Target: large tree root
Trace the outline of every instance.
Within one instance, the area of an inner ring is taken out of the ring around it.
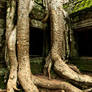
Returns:
[[[55,61],[54,66],[55,72],[56,70],[58,74],[62,76],[62,75],[71,80],[75,80],[74,81],[83,83],[87,84],[92,85],[92,77],[87,75],[81,74],[79,74],[71,69],[67,64],[66,65],[64,61],[63,63],[63,61],[60,57],[56,60],[58,61]]]
[[[25,91],[26,92],[39,92],[37,88],[34,84],[31,79],[31,73],[29,69],[31,68],[29,68],[30,64],[26,63],[25,64],[21,63],[19,63],[19,70],[18,75],[19,81]],[[27,61],[26,58],[25,60]],[[28,65],[29,65],[29,66],[28,67]],[[26,67],[25,68],[25,66],[26,66]]]
[[[14,28],[13,20],[15,15],[16,5],[16,1],[15,0],[11,0],[11,1],[7,3],[7,8],[8,6],[7,11],[6,26],[6,49],[7,47],[6,52],[7,50],[6,56],[7,54],[6,58],[10,58],[5,60],[9,63],[10,60],[10,73],[7,85],[7,92],[14,92],[14,88],[16,90],[18,90],[16,86],[17,78],[17,65],[18,67],[16,56],[16,46],[15,48],[16,40],[16,29],[15,27],[13,31],[13,26]]]
[[[0,92],[6,92],[6,89],[0,89]]]
[[[8,1],[7,4],[7,10],[6,23],[6,35],[5,33],[6,37],[5,50],[5,58],[6,64],[8,68],[8,71],[10,69],[9,62],[9,56],[8,51],[8,47],[7,43],[8,45],[8,40],[10,35],[12,31],[14,26],[13,22],[15,14],[16,6],[16,0],[10,0],[12,1]]]
[[[13,28],[15,29],[11,32],[8,42],[8,49],[10,64],[10,73],[7,85],[7,92],[14,92],[14,88],[16,90],[18,90],[16,86],[17,78],[17,67],[18,65],[16,57],[16,52],[15,48],[16,40],[16,28]]]
[[[83,91],[77,88],[66,82],[57,80],[49,80],[46,78],[41,77],[37,76],[32,76],[32,80],[35,85],[45,88],[50,89],[57,89],[64,90],[66,92],[83,92]]]
[[[61,0],[52,0],[50,4],[48,6],[50,10],[49,14],[50,12],[51,26],[51,49],[50,53],[47,58],[46,60],[47,64],[47,67],[46,65],[44,66],[48,68],[49,71],[48,72],[49,76],[50,74],[50,70],[52,61],[54,64],[54,68],[57,73],[62,77],[63,76],[69,80],[75,81],[79,83],[81,82],[82,83],[92,85],[92,77],[87,75],[81,74],[76,72],[72,69],[64,62],[62,58],[63,54],[63,44],[62,46],[63,42],[65,29],[65,25],[64,14]]]
[[[32,81],[36,86],[48,89],[59,90],[61,90],[61,92],[88,92],[92,91],[92,88],[87,89],[83,90],[80,89],[72,85],[71,84],[64,81],[52,79],[50,80],[44,76],[36,76],[32,75],[31,79],[32,77]],[[6,92],[5,88],[4,90],[0,90],[0,92]],[[33,91],[31,92],[35,92],[37,91]]]

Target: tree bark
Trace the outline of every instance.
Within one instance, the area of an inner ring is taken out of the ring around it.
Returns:
[[[63,8],[63,4],[61,0],[52,0],[50,4],[48,4],[50,16],[51,28],[51,42],[52,40],[51,45],[51,50],[46,60],[47,64],[46,62],[47,66],[45,64],[45,67],[49,68],[49,65],[51,68],[51,62],[55,63],[54,64],[54,68],[57,73],[62,77],[62,75],[66,78],[70,80],[71,80],[81,83],[79,82],[87,84],[92,85],[92,77],[87,75],[80,74],[72,70],[64,61],[62,55],[63,57],[63,50],[62,52],[63,46],[63,41],[65,29],[65,24]],[[50,69],[48,69],[49,71],[50,73]]]
[[[17,67],[18,65],[16,57],[16,48],[15,50],[16,46],[15,48],[16,40],[16,29],[15,27],[13,31],[12,31],[8,40],[8,51],[10,63],[10,72],[9,79],[7,85],[7,92],[14,92],[14,88],[16,90],[18,90],[16,87],[17,82],[16,84],[17,80]]]
[[[6,39],[5,52],[5,60],[8,68],[9,70],[9,61],[8,50],[7,46],[9,37],[12,31],[14,26],[13,21],[15,13],[16,7],[16,1],[14,0],[10,0],[12,1],[8,1],[7,4],[7,9],[6,22],[6,32],[5,36],[6,34]]]
[[[65,22],[63,14],[63,10],[62,12],[63,8],[62,4],[63,4],[61,0],[54,0],[48,4],[49,11],[50,15],[51,31],[51,51],[50,51],[48,56],[47,57],[46,61],[45,68],[47,67],[48,68],[49,67],[48,71],[49,70],[50,72],[51,62],[56,60],[53,60],[53,56],[56,56],[56,58],[58,54],[60,56],[60,58],[64,58],[63,55],[64,57],[63,53],[64,55],[63,51],[64,53],[63,49],[64,45],[63,46],[64,41],[64,37],[65,27]]]
[[[32,80],[35,85],[45,88],[50,89],[57,89],[64,90],[66,92],[83,92],[83,91],[77,88],[66,82],[58,80],[48,80],[48,78],[44,77],[46,78],[39,76],[32,76]]]
[[[18,66],[16,56],[16,50],[15,46],[16,42],[16,27],[15,29],[14,27],[14,23],[13,22],[16,6],[16,1],[14,0],[12,0],[6,4],[10,5],[7,7],[7,11],[6,24],[6,48],[5,46],[6,50],[6,58],[9,58],[5,60],[7,61],[5,62],[9,63],[10,61],[10,73],[7,85],[7,92],[14,92],[14,89],[18,89],[16,88],[17,76],[17,64]],[[13,31],[13,27],[14,29]]]
[[[22,86],[25,91],[26,92],[39,92],[37,88],[34,84],[31,79],[31,72],[30,67],[29,52],[29,2],[31,1],[27,0],[19,0],[18,14],[18,18],[17,31],[17,44],[18,58],[19,66],[18,77],[20,82]]]

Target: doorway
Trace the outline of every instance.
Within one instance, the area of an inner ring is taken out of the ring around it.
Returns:
[[[77,44],[78,52],[79,56],[81,56],[92,57],[92,29],[84,29],[86,30],[75,31],[75,37]]]

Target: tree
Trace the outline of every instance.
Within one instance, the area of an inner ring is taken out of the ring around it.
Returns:
[[[17,3],[16,0],[12,0],[8,3],[10,4],[8,8],[7,9],[7,14],[6,33],[6,42],[8,50],[7,49],[8,53],[10,65],[10,73],[7,85],[7,92],[14,92],[14,90],[20,90],[16,88],[17,76],[19,79],[19,81],[23,88],[25,92],[39,92],[38,88],[36,86],[44,87],[50,89],[60,89],[66,92],[83,92],[83,91],[87,92],[90,90],[82,90],[64,81],[55,80],[49,79],[51,80],[45,79],[43,77],[35,76],[31,73],[29,55],[29,11],[31,12],[32,9],[34,4],[33,5],[33,0],[19,0]],[[45,3],[50,17],[51,29],[51,50],[49,53],[49,54],[46,59],[46,65],[45,63],[44,73],[48,72],[50,78],[50,69],[52,65],[52,63],[54,64],[54,68],[57,73],[62,77],[63,76],[68,80],[69,80],[74,83],[78,83],[76,84],[82,83],[82,85],[92,85],[92,77],[90,76],[81,74],[74,71],[71,67],[66,64],[62,58],[63,58],[63,45],[65,28],[65,23],[64,16],[65,12],[63,8],[63,3],[65,3],[68,1],[66,0],[46,0]],[[17,23],[14,23],[15,12],[16,10],[16,6],[18,6],[18,14]],[[17,44],[17,48],[16,47]],[[19,5],[16,5],[17,4]],[[17,53],[16,51],[17,50]]]
[[[25,91],[26,92],[38,92],[38,90],[34,84],[33,84],[31,76],[32,78],[32,76],[30,68],[29,52],[29,5],[30,1],[28,0],[19,0],[18,14],[18,18],[17,31],[17,41],[18,55],[18,59],[19,67],[18,76],[21,84]]]

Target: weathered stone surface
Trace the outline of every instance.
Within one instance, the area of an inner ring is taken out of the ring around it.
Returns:
[[[41,20],[43,19],[45,15],[45,11],[44,7],[43,7],[40,5],[36,3],[35,2],[35,6],[32,11],[30,15],[30,16],[32,19]]]
[[[30,21],[30,26],[36,28],[42,29],[46,28],[47,24],[46,23],[44,24],[40,21],[33,19]]]
[[[75,29],[81,28],[88,27],[92,26],[92,19],[88,19],[86,20],[85,20],[75,23],[72,27]]]

